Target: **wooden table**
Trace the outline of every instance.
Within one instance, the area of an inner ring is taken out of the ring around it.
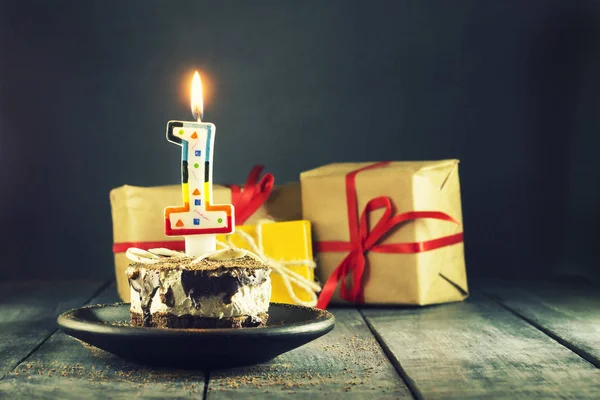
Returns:
[[[11,282],[0,284],[0,399],[31,398],[54,399],[156,398],[231,399],[295,397],[310,399],[398,399],[567,398],[600,399],[600,290],[587,281],[554,282],[489,282],[472,285],[472,295],[466,302],[421,308],[333,308],[337,326],[331,333],[303,347],[280,356],[269,363],[252,367],[208,372],[150,368],[124,361],[110,354],[82,343],[57,330],[55,317],[64,310],[87,304],[115,302],[118,298],[111,282],[61,282],[57,283]]]

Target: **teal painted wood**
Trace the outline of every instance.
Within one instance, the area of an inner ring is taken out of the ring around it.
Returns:
[[[57,329],[56,318],[62,312],[85,304],[107,282],[91,281],[67,282],[5,282],[0,284],[0,380],[20,362],[46,340]]]
[[[600,399],[600,370],[526,322],[476,291],[466,302],[419,308],[395,309],[363,309],[362,312],[399,370],[410,384],[417,398],[432,399],[481,399],[496,398],[500,399],[557,398]]]
[[[202,371],[187,371],[168,369],[149,368],[128,362],[101,350],[83,343],[59,331],[54,334],[33,354],[11,372],[0,383],[0,398],[13,399],[21,398],[34,399],[126,399],[137,398],[160,399],[201,399],[203,395],[205,376]],[[89,302],[90,304],[103,303],[113,303],[119,300],[113,284]]]
[[[379,399],[411,399],[411,395],[376,341],[360,314],[355,309],[333,309],[336,320],[336,327],[332,332],[300,348],[284,354],[269,363],[255,366],[222,371],[211,371],[208,389],[208,399],[246,399],[252,397],[262,399],[271,399],[290,396],[301,399],[363,399],[371,397]]]
[[[531,323],[596,366],[600,369],[600,287],[584,280],[565,279],[560,281],[536,282],[529,282],[499,281],[482,283],[477,287],[493,299]]]
[[[508,285],[504,283],[488,283],[480,287],[490,296],[475,291],[467,302],[420,308],[365,309],[361,311],[382,344],[382,350],[358,311],[350,309],[333,309],[337,319],[336,329],[325,337],[259,366],[211,372],[207,395],[210,399],[257,398],[277,398],[293,394],[297,398],[412,398],[403,380],[409,383],[413,397],[429,399],[530,398],[600,398],[600,370],[546,334],[560,335],[560,340],[595,357],[598,295],[593,287],[577,283]],[[66,282],[57,284],[12,283],[0,285],[0,351],[4,357],[0,366],[9,373],[0,382],[0,398],[76,399],[85,398],[202,398],[205,381],[204,372],[149,368],[125,361],[54,330],[56,315],[63,310],[81,305],[100,285]],[[118,300],[114,286],[109,286],[89,303],[111,303]],[[26,357],[25,361],[13,368],[18,361]],[[384,350],[394,364],[385,357]]]

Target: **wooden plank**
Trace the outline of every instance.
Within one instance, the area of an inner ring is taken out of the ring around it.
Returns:
[[[463,399],[500,398],[506,399],[529,398],[565,398],[598,399],[600,391],[600,371],[583,359],[515,315],[476,292],[466,302],[421,308],[401,309],[363,309],[363,313],[376,335],[411,387],[417,398],[432,399],[455,398]]]
[[[506,307],[599,368],[600,368],[600,288],[585,280],[566,279],[559,281],[533,282],[498,281],[481,283],[478,288]]]
[[[59,331],[53,335],[32,355],[7,376],[0,384],[0,398],[67,399],[128,399],[133,398],[170,399],[200,399],[203,395],[205,376],[202,371],[185,371],[155,368],[149,368],[125,361],[111,354],[77,340]],[[119,301],[114,283],[92,300],[89,304],[104,303],[111,303]]]
[[[261,399],[279,398],[285,395],[294,394],[294,398],[307,399],[363,399],[369,396],[375,396],[379,399],[411,398],[410,393],[386,357],[359,313],[353,309],[338,309],[333,311],[336,318],[336,326],[332,332],[300,348],[281,355],[271,362],[256,366],[211,372],[208,390],[208,399],[244,399],[254,396]]]
[[[36,348],[46,340],[57,329],[56,318],[63,311],[82,305],[92,297],[107,282],[90,281],[66,282],[3,282],[0,286],[0,361],[0,380]]]

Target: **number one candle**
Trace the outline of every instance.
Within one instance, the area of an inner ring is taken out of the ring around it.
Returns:
[[[192,114],[197,118],[197,122],[169,121],[167,125],[167,140],[182,147],[182,186],[183,206],[165,208],[165,233],[169,236],[183,236],[185,240],[186,254],[190,256],[200,256],[216,250],[216,234],[225,234],[232,233],[235,228],[233,205],[212,205],[212,177],[214,150],[215,124],[202,122],[203,110],[202,89],[199,75],[196,71],[192,82],[191,99]]]

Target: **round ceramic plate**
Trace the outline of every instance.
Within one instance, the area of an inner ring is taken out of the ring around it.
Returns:
[[[184,368],[204,368],[229,367],[254,364],[267,361],[283,353],[303,345],[331,331],[336,323],[333,315],[326,311],[305,307],[285,304],[271,303],[267,327],[232,329],[170,329],[135,327],[129,325],[129,304],[123,303],[88,306],[68,311],[60,315],[57,320],[60,329],[67,334],[125,359],[146,364]]]

